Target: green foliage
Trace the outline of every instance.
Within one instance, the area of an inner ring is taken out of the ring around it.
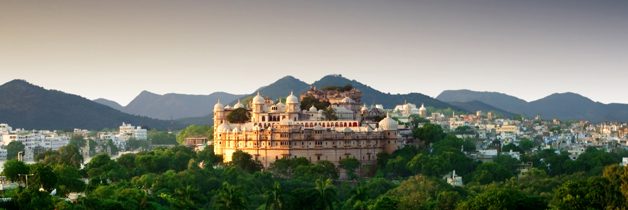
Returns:
[[[412,133],[414,137],[422,141],[426,144],[433,143],[445,137],[445,134],[442,129],[439,125],[435,125],[430,123],[425,123],[422,127],[413,129]]]
[[[260,162],[252,159],[252,156],[249,154],[240,150],[235,151],[232,156],[232,160],[229,164],[235,167],[252,173],[258,171],[262,169],[262,166]]]
[[[176,141],[180,144],[184,144],[185,142],[185,138],[192,137],[206,137],[209,139],[208,140],[213,138],[213,128],[209,126],[201,125],[190,125],[181,131],[176,137]]]
[[[326,91],[333,90],[343,92],[349,91],[353,89],[353,86],[351,84],[347,84],[344,86],[326,86],[320,89],[324,90],[328,90]]]
[[[145,150],[149,148],[149,142],[146,140],[139,140],[132,138],[130,138],[130,139],[126,141],[126,149],[129,150],[134,150],[141,149]]]
[[[24,162],[16,160],[9,160],[4,163],[3,169],[4,167],[3,173],[7,178],[8,179],[12,181],[19,181],[20,179],[19,174],[28,174],[29,172],[29,168]]]
[[[7,160],[17,159],[19,151],[20,152],[24,152],[25,146],[21,143],[23,142],[16,141],[12,141],[5,147],[7,151]]]
[[[346,158],[339,161],[339,165],[341,169],[342,168],[346,170],[347,174],[350,179],[355,179],[358,177],[357,176],[354,171],[360,167],[360,162],[356,159],[352,157],[349,158]]]
[[[566,182],[556,190],[553,198],[550,203],[551,206],[558,209],[618,209],[626,207],[626,201],[617,185],[612,185],[608,179],[601,177],[591,177],[586,180],[570,180]]]
[[[57,175],[57,186],[58,194],[65,195],[71,192],[81,192],[85,190],[86,184],[80,179],[82,178],[79,170],[71,166],[63,165],[56,165],[52,171]]]
[[[327,109],[330,105],[330,103],[328,102],[322,102],[315,98],[311,96],[305,96],[300,102],[300,106],[301,110],[309,110],[309,108],[313,106],[317,108],[319,110],[323,110]]]
[[[244,123],[249,121],[251,116],[247,109],[243,108],[237,108],[229,113],[226,117],[227,121],[231,123]]]
[[[218,210],[242,210],[247,209],[247,202],[246,198],[238,187],[232,185],[227,182],[224,182],[222,188],[218,192],[215,198],[215,208]]]
[[[163,131],[152,130],[148,132],[148,139],[152,145],[175,145],[178,143],[176,137],[176,135],[169,132]]]
[[[506,187],[489,186],[488,188],[481,193],[463,202],[457,206],[457,209],[471,210],[516,209],[545,209],[547,204],[543,200],[538,197],[526,194],[514,188]]]
[[[29,187],[33,187],[35,189],[43,188],[45,191],[49,192],[53,190],[57,184],[57,175],[53,171],[52,167],[39,163],[30,166],[30,173],[34,175],[29,178]]]
[[[89,180],[91,185],[93,181],[107,183],[110,181],[117,181],[123,179],[127,176],[127,171],[123,170],[123,168],[118,163],[113,160],[106,154],[101,154],[94,156],[88,164],[86,164],[85,169],[87,171],[87,175],[93,180]]]
[[[331,120],[337,120],[338,118],[336,114],[334,109],[330,107],[329,107],[325,109],[324,108],[323,115],[326,118],[324,119]]]
[[[319,209],[332,210],[334,206],[334,202],[336,201],[336,191],[335,187],[330,179],[323,180],[319,179],[320,180],[316,180],[315,186],[316,194],[316,202],[317,206],[316,209]]]
[[[54,209],[52,198],[48,192],[41,192],[36,188],[28,188],[16,194],[18,195],[13,198],[19,206],[19,209]]]

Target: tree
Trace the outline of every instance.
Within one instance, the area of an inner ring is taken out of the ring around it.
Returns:
[[[412,133],[414,137],[420,140],[425,142],[426,144],[433,143],[442,139],[446,136],[442,129],[439,125],[435,125],[430,123],[425,123],[422,127],[413,129]]]
[[[260,162],[252,159],[252,156],[249,154],[240,150],[237,150],[237,151],[233,153],[232,158],[231,165],[251,173],[258,171],[262,169],[262,166]]]
[[[185,143],[185,139],[189,137],[206,137],[208,140],[213,138],[213,129],[211,126],[201,125],[190,125],[177,134],[176,139],[176,140],[179,144],[183,144]]]
[[[237,187],[232,185],[227,182],[223,182],[222,188],[219,189],[218,193],[215,197],[215,205],[216,209],[221,210],[242,210],[247,208],[247,202],[246,197],[242,195],[241,190]]]
[[[229,113],[226,117],[227,121],[228,121],[231,123],[244,123],[249,121],[250,117],[250,113],[244,108],[237,108]]]
[[[388,196],[382,196],[377,199],[373,205],[369,206],[369,209],[372,210],[387,210],[398,209],[399,202],[396,198]]]
[[[313,106],[317,108],[319,110],[323,110],[328,108],[330,104],[329,102],[322,102],[317,99],[313,97],[308,95],[309,96],[306,96],[301,100],[300,105],[301,110],[308,110]]]
[[[531,196],[513,188],[505,186],[501,187],[493,186],[489,186],[488,188],[479,194],[463,202],[457,206],[457,209],[464,210],[483,210],[490,209],[488,210],[507,209],[547,209],[547,204],[540,197]]]
[[[39,163],[31,165],[30,171],[33,176],[28,184],[36,189],[42,188],[48,192],[52,191],[56,186],[58,179],[52,168],[53,167]]]
[[[316,204],[320,207],[316,209],[323,209],[332,210],[334,205],[334,203],[336,200],[336,191],[335,187],[330,179],[323,180],[319,179],[320,180],[316,180],[315,186],[316,196]]]
[[[130,138],[130,139],[126,141],[126,149],[128,150],[147,149],[148,149],[149,145],[147,140],[138,140],[134,138]]]
[[[63,165],[58,165],[54,167],[53,172],[57,175],[58,181],[57,179],[57,184],[58,194],[65,195],[71,192],[82,192],[85,188],[85,183],[81,179],[81,175],[78,169],[71,166]]]
[[[169,132],[164,131],[150,130],[148,134],[148,138],[151,143],[151,144],[158,145],[175,145],[178,143],[176,137],[176,135]]]
[[[626,201],[619,190],[619,187],[611,185],[609,180],[601,177],[591,177],[585,180],[569,180],[566,182],[555,191],[554,196],[550,203],[551,206],[558,209],[618,209],[625,207]]]
[[[334,109],[330,107],[326,108],[323,112],[323,116],[326,118],[324,119],[331,120],[337,120],[338,118],[336,114]]]
[[[19,174],[28,174],[29,172],[29,168],[24,162],[16,160],[9,160],[4,163],[4,167],[3,174],[10,180],[15,182],[20,180]]]
[[[83,157],[80,152],[78,147],[76,145],[70,144],[59,148],[58,152],[59,152],[60,163],[78,168],[80,168],[80,167],[83,162]]]
[[[356,159],[352,157],[348,157],[350,158],[346,158],[339,161],[339,167],[345,169],[349,178],[349,179],[353,179],[357,178],[357,176],[354,171],[360,167],[360,162]]]
[[[279,182],[275,182],[272,189],[271,190],[267,192],[266,197],[265,210],[279,210],[284,209],[284,200],[283,198],[281,184],[280,186]]]
[[[127,174],[119,164],[113,160],[106,154],[100,154],[93,157],[90,162],[86,164],[85,169],[90,179],[97,181],[108,182],[107,180],[113,181],[117,181],[126,177]]]
[[[9,160],[16,159],[18,155],[19,152],[24,152],[25,146],[19,141],[12,141],[6,146],[7,154],[7,159]]]
[[[47,192],[41,192],[36,188],[28,188],[18,193],[14,198],[20,209],[54,209],[53,201],[52,200],[52,196]]]

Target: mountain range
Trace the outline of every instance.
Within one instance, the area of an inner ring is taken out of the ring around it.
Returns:
[[[530,117],[539,115],[544,119],[551,119],[555,118],[563,120],[588,120],[593,122],[612,121],[628,121],[628,104],[613,103],[609,104],[600,103],[578,94],[569,92],[563,93],[556,93],[537,100],[528,102],[522,99],[502,93],[494,92],[484,92],[468,90],[446,90],[436,97],[439,100],[452,104],[476,101],[513,113],[520,114]]]
[[[132,100],[127,106],[123,106],[113,101],[101,98],[94,101],[121,111],[131,114],[150,117],[156,119],[169,120],[196,117],[210,114],[213,110],[213,106],[219,98],[224,103],[233,101],[243,96],[244,95],[236,95],[223,92],[217,92],[206,95],[191,95],[171,93],[162,95],[153,93],[148,91],[142,91],[139,95]]]
[[[545,119],[557,118],[563,120],[588,120],[593,122],[610,121],[628,122],[628,104],[603,104],[574,93],[556,93],[541,99],[529,102],[503,93],[493,92],[481,92],[469,90],[446,90],[435,98],[419,93],[397,94],[384,93],[358,81],[348,79],[339,75],[328,75],[310,84],[290,76],[286,76],[247,95],[240,95],[218,92],[207,95],[166,94],[162,95],[144,91],[125,107],[113,101],[101,98],[93,101],[74,95],[55,90],[48,90],[21,80],[14,80],[6,83],[0,87],[0,123],[5,122],[17,127],[32,129],[67,129],[80,128],[91,129],[114,128],[125,122],[152,128],[175,129],[188,124],[212,124],[212,109],[219,97],[225,105],[232,105],[239,99],[245,102],[259,91],[262,95],[275,99],[284,99],[292,90],[297,95],[313,86],[320,88],[331,86],[344,86],[348,84],[362,91],[362,101],[367,104],[383,104],[387,109],[406,102],[438,109],[450,109],[472,113],[478,110],[485,112],[491,111],[506,117],[510,117],[520,114],[530,117],[538,115]]]
[[[360,82],[348,79],[339,75],[327,75],[311,84],[309,84],[291,76],[286,76],[268,85],[262,87],[250,94],[241,98],[241,101],[246,102],[258,92],[264,96],[274,99],[282,99],[289,95],[291,91],[298,95],[313,86],[320,88],[332,86],[344,86],[349,84],[358,89],[362,92],[362,102],[369,104],[381,104],[385,107],[392,108],[396,105],[402,104],[405,102],[417,104],[423,104],[426,106],[437,108],[453,108],[457,110],[464,111],[464,109],[444,103],[426,95],[418,93],[400,94],[394,94],[384,93]],[[186,124],[211,124],[212,114],[200,117],[181,119],[180,122]],[[230,105],[235,103],[234,100]],[[470,112],[476,112],[474,110]]]
[[[54,129],[67,130],[75,128],[90,129],[116,128],[124,122],[144,126],[148,128],[167,129],[175,129],[183,127],[177,123],[128,114],[82,97],[54,90],[48,90],[38,86],[29,83],[23,80],[13,80],[0,86],[0,122],[7,123],[14,127],[30,129]]]

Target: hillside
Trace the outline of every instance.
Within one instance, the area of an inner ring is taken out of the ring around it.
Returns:
[[[606,104],[594,101],[581,95],[574,93],[556,93],[535,101],[527,102],[519,98],[501,93],[493,92],[482,92],[467,90],[447,90],[440,94],[437,99],[454,104],[458,102],[478,101],[503,110],[517,114],[522,114],[531,117],[539,115],[544,119],[550,119],[555,118],[563,120],[588,120],[593,122],[612,121],[628,121],[628,104]]]
[[[445,108],[452,107],[458,109],[457,107],[447,104],[426,95],[420,93],[398,94],[390,94],[384,93],[369,86],[354,80],[350,80],[339,75],[328,75],[311,84],[319,88],[330,86],[343,86],[349,84],[358,89],[362,92],[362,102],[369,104],[381,104],[388,108],[392,108],[396,105],[402,104],[406,101],[417,105],[424,104],[425,106],[429,106],[437,108]]]
[[[381,104],[388,108],[392,108],[396,105],[404,103],[405,101],[419,105],[422,104],[437,108],[453,108],[457,110],[465,110],[455,106],[442,102],[428,96],[419,93],[397,94],[396,95],[383,93],[355,80],[350,80],[338,75],[328,75],[313,83],[317,88],[321,88],[329,86],[343,86],[350,84],[354,87],[362,91],[362,101],[368,104]],[[242,102],[246,104],[258,91],[264,96],[274,99],[282,99],[289,95],[290,91],[294,91],[296,96],[310,88],[310,85],[302,81],[291,76],[286,76],[266,86],[260,88],[253,93],[241,98]],[[202,117],[185,118],[177,121],[183,124],[212,124],[212,113]],[[232,106],[235,100],[227,104]],[[476,110],[468,111],[473,114]]]
[[[104,99],[97,99],[96,102],[100,103],[130,114],[145,116],[157,119],[166,120],[204,116],[210,114],[213,106],[218,100],[230,102],[242,96],[221,92],[217,92],[207,95],[192,95],[171,93],[162,95],[149,92],[150,91],[143,91],[126,106],[121,106],[114,102]]]
[[[5,122],[17,128],[36,129],[71,129],[75,128],[92,129],[117,128],[121,123],[125,122],[152,128],[166,129],[167,128],[178,128],[180,124],[175,124],[171,122],[158,120],[145,117],[136,116],[124,113],[107,106],[97,103],[82,97],[54,90],[47,90],[41,87],[33,85],[23,80],[14,80],[0,86],[0,106],[0,122]]]
[[[471,101],[467,102],[447,102],[452,105],[460,108],[469,113],[474,113],[477,111],[481,111],[485,114],[488,112],[492,112],[497,115],[495,116],[500,116],[508,118],[511,118],[518,115],[504,110],[484,103],[479,101]]]

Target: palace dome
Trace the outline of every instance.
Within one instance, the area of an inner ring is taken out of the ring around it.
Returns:
[[[424,104],[421,104],[421,107],[418,109],[421,111],[425,111],[426,109],[424,106]]]
[[[311,112],[317,112],[318,111],[316,107],[312,105],[309,110]]]
[[[289,96],[286,99],[286,104],[295,104],[299,103],[298,98],[295,96],[294,95],[292,91]]]
[[[361,109],[361,112],[368,112],[368,109],[366,104],[364,104]]]
[[[398,123],[387,114],[386,118],[382,119],[379,123],[379,129],[382,130],[397,130],[398,128]]]
[[[265,102],[264,98],[262,96],[261,97],[259,92],[258,91],[257,94],[252,100],[253,104],[264,104]]]
[[[214,112],[223,111],[224,111],[223,104],[221,104],[219,98],[217,102],[214,106]]]
[[[240,99],[238,99],[238,101],[233,107],[234,109],[243,108],[244,108],[244,106],[240,101]]]

